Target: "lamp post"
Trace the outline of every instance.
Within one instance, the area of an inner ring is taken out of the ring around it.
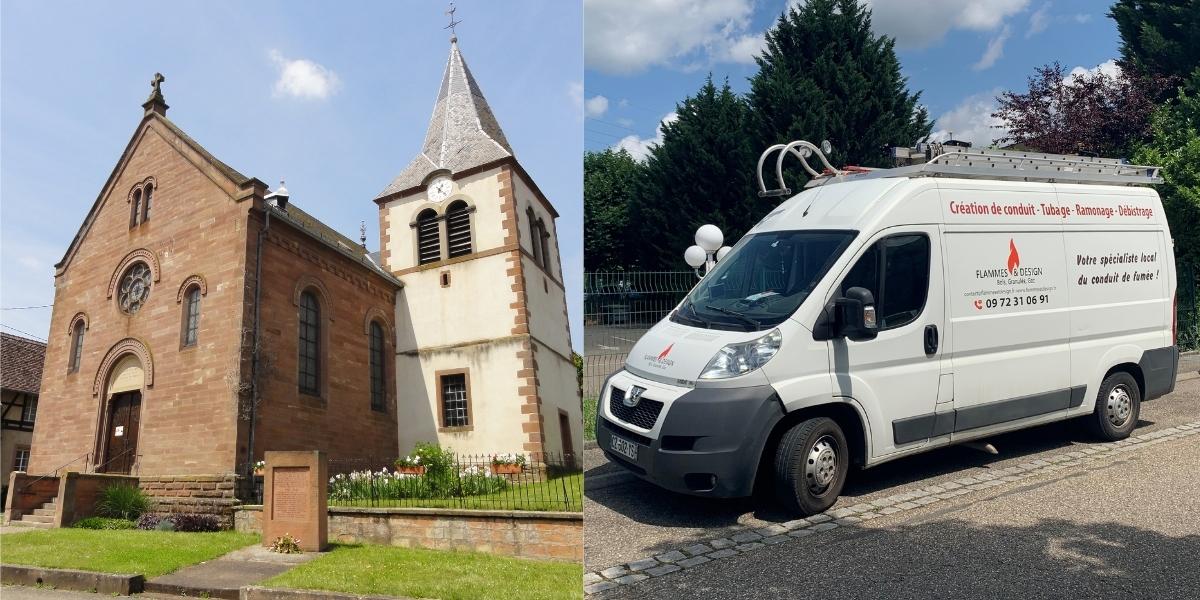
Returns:
[[[716,226],[711,224],[706,224],[698,228],[694,237],[696,244],[688,248],[684,254],[685,262],[694,269],[698,278],[703,278],[716,264],[728,254],[730,247],[722,245],[724,240],[722,231]],[[704,273],[700,272],[700,267],[704,267]]]

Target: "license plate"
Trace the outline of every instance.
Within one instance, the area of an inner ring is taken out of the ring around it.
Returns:
[[[638,445],[633,442],[623,439],[614,435],[610,439],[610,449],[619,454],[631,460],[636,462],[638,454]]]

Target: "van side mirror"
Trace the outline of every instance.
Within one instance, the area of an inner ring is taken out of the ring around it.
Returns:
[[[854,341],[861,341],[873,339],[877,336],[877,319],[875,301],[872,292],[862,287],[852,287],[846,291],[845,296],[835,301],[836,317],[835,332],[839,337],[843,336]]]

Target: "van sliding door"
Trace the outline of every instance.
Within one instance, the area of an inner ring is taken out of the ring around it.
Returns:
[[[961,225],[948,227],[945,237],[948,258],[949,308],[953,339],[954,418],[952,439],[1001,428],[1024,419],[1063,413],[1082,399],[1083,390],[1070,387],[1069,319],[1063,232],[1058,223],[1042,226],[1020,225],[1010,227]]]

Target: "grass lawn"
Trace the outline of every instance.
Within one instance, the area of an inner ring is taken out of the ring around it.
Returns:
[[[388,595],[451,600],[486,598],[497,600],[565,599],[582,597],[582,568],[581,564],[527,560],[473,552],[461,552],[365,545],[335,545],[328,554],[259,584],[263,586],[324,590],[366,595]]]
[[[596,439],[594,429],[596,421],[597,405],[597,398],[585,398],[583,402],[583,415],[584,439],[593,441]]]
[[[513,486],[503,492],[458,498],[413,498],[393,500],[381,500],[373,503],[365,501],[329,501],[329,506],[358,506],[424,508],[456,508],[490,510],[534,510],[578,512],[582,510],[582,500],[583,474],[576,473],[569,475],[531,484]]]
[[[255,543],[260,539],[257,535],[233,532],[195,533],[130,530],[93,530],[63,528],[6,534],[0,540],[3,547],[1,558],[4,564],[61,568],[110,573],[143,574],[148,578],[172,572],[180,568],[217,557],[236,549]]]

